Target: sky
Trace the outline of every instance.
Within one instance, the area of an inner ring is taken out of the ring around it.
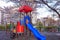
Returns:
[[[49,8],[45,5],[44,5],[40,8],[41,7],[36,8],[36,12],[38,12],[37,18],[39,19],[42,18],[47,17],[51,17],[56,20],[60,19],[58,18],[56,13],[53,12],[55,11],[50,12],[49,10],[51,9]],[[53,4],[54,6],[57,1],[53,1],[52,3],[48,3],[49,6],[53,7]],[[53,18],[52,14],[54,14],[57,16],[54,17]],[[59,7],[60,7],[60,6],[56,6]]]
[[[43,7],[41,8],[36,8],[36,12],[39,13],[37,17],[38,18],[50,16],[51,17],[52,12],[50,12],[49,13],[48,8]],[[13,6],[16,5],[16,4],[10,1],[11,2],[6,2],[9,0],[0,0],[0,7],[4,8],[5,7]],[[56,1],[52,3],[47,3],[51,6],[53,6],[56,2]],[[0,14],[0,16],[1,16],[1,15]]]
[[[0,0],[0,7],[5,8],[3,7],[14,6],[16,4],[14,3],[10,1],[11,2],[5,2],[7,1]]]
[[[37,18],[40,19],[46,17],[50,17],[56,20],[60,19],[56,17],[58,16],[57,15],[54,17],[52,16],[53,12],[49,12],[45,7],[43,8],[39,8],[35,9],[38,11],[35,12],[38,12]]]
[[[38,18],[45,17],[47,17],[49,14],[49,17],[52,13],[53,12],[49,12],[46,8],[37,8],[37,12],[39,13],[38,16]]]

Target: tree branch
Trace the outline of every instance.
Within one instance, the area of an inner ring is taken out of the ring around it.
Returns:
[[[60,15],[58,11],[57,13],[57,10],[48,5],[44,0],[41,0],[43,3],[51,9],[58,14],[58,15],[60,19]]]
[[[33,2],[41,3],[45,4],[47,6],[52,10],[57,13],[57,14],[59,17],[60,19],[60,15],[58,11],[47,4],[44,0],[39,0],[41,1],[35,1]]]

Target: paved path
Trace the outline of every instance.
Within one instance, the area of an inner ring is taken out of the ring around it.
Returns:
[[[50,33],[44,32],[43,31],[42,35],[45,35],[47,39],[48,40],[60,40],[60,33],[54,33],[48,32]],[[9,31],[7,34],[5,31],[0,31],[0,40],[12,40],[10,37]],[[15,40],[36,40],[36,38],[31,36],[31,37],[27,35],[25,35],[25,37],[24,35],[22,39],[21,35],[18,39],[16,38]]]
[[[14,40],[10,38],[10,36],[9,31],[7,34],[6,31],[0,31],[0,40]],[[13,39],[16,40],[35,40],[37,39],[33,37],[28,35],[23,35],[25,36],[18,36],[20,37]]]
[[[9,33],[5,34],[7,33],[4,31],[0,31],[0,40],[10,40]]]
[[[46,36],[47,40],[60,40],[60,33],[56,32],[47,32],[49,33],[46,32],[42,33]]]

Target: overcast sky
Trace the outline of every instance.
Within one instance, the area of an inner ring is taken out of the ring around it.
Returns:
[[[16,4],[14,3],[10,1],[11,2],[6,2],[6,0],[5,1],[1,0],[0,1],[0,7],[4,8],[5,7],[10,6],[14,6]]]
[[[38,14],[38,18],[43,17],[51,16],[52,12],[49,12],[47,8],[43,7],[42,8],[38,8],[37,7],[36,12],[40,13]],[[5,8],[3,7],[14,6],[16,4],[12,2],[11,1],[9,2],[6,2],[9,0],[0,0],[0,7]],[[47,3],[51,6],[53,5],[57,2],[56,1],[52,3]],[[0,14],[0,16],[1,16],[1,15]]]

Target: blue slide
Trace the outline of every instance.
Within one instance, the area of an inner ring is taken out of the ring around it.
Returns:
[[[29,21],[29,23],[25,25],[28,27],[28,28],[34,35],[38,40],[46,40],[46,37],[42,35],[41,36],[41,32],[40,34],[37,29],[33,27],[34,26],[30,23],[30,17],[28,16],[27,15],[24,19],[26,23],[26,19],[28,19]]]

